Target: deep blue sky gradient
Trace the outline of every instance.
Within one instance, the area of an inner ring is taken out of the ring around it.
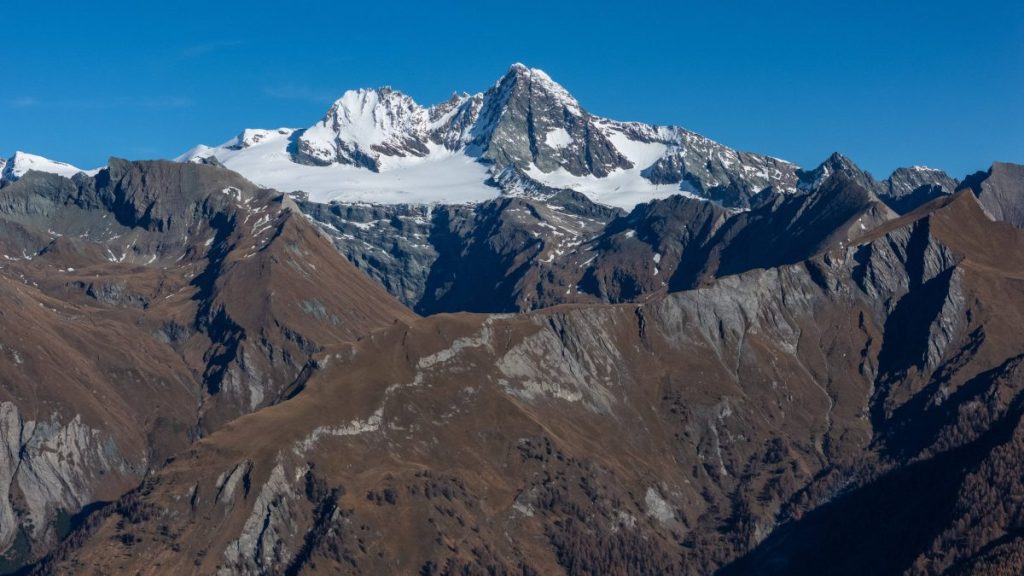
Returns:
[[[994,160],[1024,162],[1024,3],[1019,0],[792,2],[721,0],[662,2],[569,2],[522,0],[515,2],[101,2],[12,1],[3,7],[0,40],[0,156],[20,149],[87,167],[102,165],[110,154],[135,159],[175,156],[197,143],[220,144],[245,127],[309,126],[347,89],[388,84],[429,105],[457,91],[484,91],[516,60],[547,71],[594,113],[618,119],[682,125],[735,148],[769,154],[812,167],[837,149],[881,178],[900,165],[923,164],[941,168],[958,177],[986,167]]]

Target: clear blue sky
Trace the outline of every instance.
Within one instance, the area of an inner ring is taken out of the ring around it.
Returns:
[[[87,167],[102,165],[110,154],[134,159],[174,156],[197,143],[220,144],[245,127],[311,126],[345,89],[389,84],[427,105],[458,91],[486,90],[515,60],[543,69],[570,90],[590,112],[619,119],[682,125],[738,149],[772,154],[812,167],[837,149],[880,177],[899,165],[928,164],[959,176],[986,167],[994,160],[1024,162],[1024,4],[1021,0],[790,2],[719,0],[660,2],[534,2],[376,2],[59,2],[14,0],[3,7],[0,40],[0,156],[21,149]]]

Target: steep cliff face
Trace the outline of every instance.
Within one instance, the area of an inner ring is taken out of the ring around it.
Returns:
[[[470,206],[435,207],[323,204],[300,200],[300,208],[332,238],[340,252],[408,305],[423,314],[464,311],[485,312],[516,312],[569,303],[632,303],[671,290],[690,288],[706,278],[801,261],[833,244],[847,241],[897,216],[878,197],[845,174],[835,173],[810,192],[777,197],[749,211],[728,210],[709,202],[681,195],[641,204],[628,213],[597,205],[582,195],[564,191],[547,199],[504,198]]]
[[[979,172],[965,179],[963,187],[973,191],[988,214],[998,220],[1007,222],[1019,228],[1024,227],[1024,165],[997,162],[986,172]]]
[[[115,499],[135,484],[137,477],[147,464],[147,452],[132,452],[133,446],[115,431],[95,429],[84,423],[80,413],[66,422],[58,412],[51,413],[48,421],[27,420],[14,402],[3,402],[0,406],[0,423],[3,445],[0,449],[0,487],[4,495],[0,508],[0,544],[8,552],[6,565],[10,566],[31,556],[32,551],[52,545],[67,533],[70,520],[80,510],[98,501]]]
[[[516,63],[483,97],[481,110],[473,129],[471,145],[500,168],[514,166],[524,169],[533,167],[547,173],[561,169],[575,176],[592,175],[601,179],[617,169],[633,168],[633,165],[598,126],[598,119],[582,109],[574,97],[542,71]]]
[[[638,301],[656,294],[665,292],[673,276],[680,267],[700,267],[707,255],[707,247],[733,214],[711,203],[680,196],[638,206],[629,215],[613,220],[592,240],[584,244],[582,249],[566,259],[565,270],[577,272],[570,276],[575,289],[580,295],[594,297],[597,301],[616,302]]]
[[[688,287],[699,283],[710,276],[724,276],[758,268],[767,268],[799,262],[833,247],[843,248],[856,238],[897,216],[873,194],[843,172],[830,176],[810,193],[779,198],[754,210],[738,214],[726,221],[716,235],[705,242],[704,254],[687,262],[672,279],[673,288]]]
[[[504,198],[470,206],[404,206],[321,204],[300,200],[300,206],[348,259],[407,305],[422,314],[452,311],[512,312],[573,301],[579,293],[575,286],[581,261],[581,246],[600,234],[607,223],[622,215],[622,211],[594,204],[581,195],[564,192],[542,201],[519,198]]]
[[[810,573],[836,567],[848,573],[887,569],[926,571],[1018,558],[1014,504],[976,530],[979,513],[970,503],[990,503],[976,488],[989,478],[1010,489],[1021,465],[1012,453],[1020,418],[1018,365],[1022,350],[1019,307],[1024,234],[987,218],[971,194],[961,192],[869,230],[821,244],[802,260],[720,277],[697,289],[656,297],[642,304],[563,306],[521,315],[442,315],[404,322],[355,343],[324,350],[302,391],[289,400],[236,420],[194,446],[134,494],[101,512],[40,570],[259,573],[473,572],[512,573],[706,573],[710,571]],[[822,522],[838,528],[847,538],[828,540]],[[856,223],[857,210],[838,220]]]

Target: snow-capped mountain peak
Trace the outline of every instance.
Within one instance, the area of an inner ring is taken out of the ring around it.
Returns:
[[[621,122],[592,116],[566,89],[541,70],[517,62],[484,93],[454,93],[448,100],[430,107],[420,105],[410,97],[389,87],[348,91],[334,103],[321,120],[305,130],[248,130],[218,148],[196,147],[179,160],[212,157],[255,182],[286,191],[302,190],[318,201],[421,202],[473,201],[501,194],[547,194],[569,188],[604,203],[631,209],[636,203],[680,193],[706,198],[730,207],[748,208],[756,195],[796,191],[797,166],[768,156],[738,152],[683,128]]]
[[[338,162],[362,166],[378,172],[382,168],[381,157],[426,156],[430,151],[424,143],[430,113],[408,96],[388,87],[376,89],[349,90],[335,102],[322,120],[304,132],[298,139],[298,159],[314,165],[323,165]]]
[[[542,71],[515,63],[502,78],[483,95],[480,113],[472,132],[472,145],[469,150],[494,163],[499,170],[511,165],[523,170],[535,170],[545,175],[563,170],[574,177],[592,176],[605,177],[615,170],[633,168],[633,163],[609,141],[608,134],[596,124],[599,119],[587,113],[567,90]]]
[[[799,188],[803,190],[814,190],[836,173],[844,173],[854,181],[866,189],[875,190],[876,183],[870,174],[864,171],[848,158],[838,152],[834,152],[827,159],[814,169],[809,171],[798,171],[799,177]]]
[[[908,168],[896,168],[886,181],[880,184],[879,191],[884,195],[895,199],[909,198],[911,203],[917,198],[942,194],[953,194],[959,183],[941,170],[922,166],[913,166]]]
[[[396,136],[405,136],[422,130],[427,120],[427,111],[408,96],[389,87],[384,87],[372,90],[363,89],[347,91],[331,108],[323,122],[330,122],[330,127],[345,139],[360,146],[369,147],[384,142]]]
[[[18,151],[4,163],[2,170],[2,179],[9,181],[17,180],[31,170],[56,174],[69,178],[82,170],[70,164],[51,160],[45,157]]]
[[[525,83],[528,90],[545,93],[554,99],[563,106],[566,112],[578,116],[583,113],[578,101],[560,84],[555,81],[543,70],[536,68],[531,68],[521,63],[514,63],[504,77],[497,82],[496,86],[500,91],[503,86],[515,83]]]

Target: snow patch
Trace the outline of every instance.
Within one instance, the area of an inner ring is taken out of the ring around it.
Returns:
[[[630,210],[638,204],[679,194],[698,197],[677,184],[655,184],[643,176],[642,172],[648,168],[669,151],[669,146],[660,142],[644,142],[633,140],[616,128],[607,125],[606,134],[614,146],[633,164],[633,168],[615,170],[605,177],[597,177],[592,175],[576,176],[561,168],[546,173],[532,166],[526,172],[528,177],[546,186],[557,189],[569,189],[582,193],[595,202]]]
[[[340,164],[313,166],[294,163],[288,149],[294,131],[268,131],[264,138],[244,148],[236,148],[237,137],[217,148],[206,148],[204,157],[214,157],[225,166],[261,186],[285,192],[306,192],[312,201],[324,203],[334,201],[354,203],[358,202],[390,204],[426,204],[435,203],[458,204],[481,202],[497,197],[500,190],[484,183],[489,179],[488,168],[471,157],[445,149],[438,145],[430,145],[431,154],[422,158],[394,158],[389,161],[387,169],[378,173],[356,166]],[[182,156],[178,160],[187,161],[193,160]]]
[[[551,148],[560,149],[569,146],[572,142],[571,136],[565,128],[558,127],[547,132],[545,136],[545,144]]]

